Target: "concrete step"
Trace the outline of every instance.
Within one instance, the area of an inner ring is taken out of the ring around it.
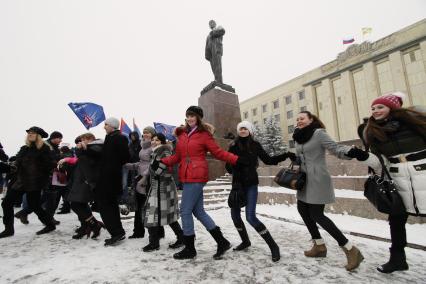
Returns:
[[[364,197],[362,192],[351,190],[341,190],[335,189],[336,200],[335,203],[325,205],[326,212],[356,216],[364,218],[384,220],[388,220],[388,215],[378,212],[368,200]],[[284,188],[279,189],[270,187],[259,188],[257,204],[297,204],[296,191]],[[426,223],[426,217],[414,217],[410,216],[407,223],[418,223],[422,224]]]

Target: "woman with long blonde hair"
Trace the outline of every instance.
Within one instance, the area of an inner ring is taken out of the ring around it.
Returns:
[[[41,206],[40,198],[41,196],[41,191],[49,185],[49,177],[52,170],[55,166],[55,164],[50,147],[42,139],[48,137],[47,133],[39,127],[34,126],[26,130],[27,134],[25,143],[16,156],[16,160],[10,170],[16,170],[17,179],[11,188],[8,189],[7,194],[2,203],[3,213],[4,211],[3,222],[5,226],[5,230],[0,234],[0,238],[8,237],[14,235],[14,227],[13,204],[26,192],[29,207],[38,217],[41,222],[45,225],[45,228],[37,232],[38,235],[47,233],[56,229],[53,219]]]

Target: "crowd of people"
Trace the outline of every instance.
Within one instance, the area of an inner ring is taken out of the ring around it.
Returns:
[[[246,120],[238,124],[236,137],[230,144],[228,151],[221,149],[213,139],[214,127],[203,121],[203,110],[197,106],[187,108],[185,124],[175,129],[176,143],[170,143],[162,133],[158,133],[150,126],[145,127],[141,137],[134,131],[127,138],[119,132],[119,120],[112,117],[105,120],[106,139],[98,139],[91,133],[84,133],[75,140],[76,148],[60,147],[63,135],[56,130],[49,135],[41,128],[34,126],[27,129],[26,142],[15,156],[8,158],[0,146],[0,172],[6,173],[7,192],[2,202],[4,230],[0,234],[0,238],[14,236],[14,217],[28,224],[28,215],[34,212],[44,226],[36,235],[46,234],[54,230],[60,223],[53,218],[62,196],[63,204],[58,214],[73,211],[81,224],[72,234],[72,239],[80,239],[86,236],[96,239],[104,227],[111,236],[105,240],[105,246],[117,245],[126,238],[120,216],[120,205],[128,200],[128,182],[134,190],[135,213],[133,234],[128,239],[144,238],[147,230],[149,236],[147,245],[142,248],[144,252],[158,250],[164,234],[164,226],[168,224],[176,235],[176,241],[168,246],[173,249],[184,247],[172,257],[176,259],[192,259],[198,254],[195,245],[196,235],[193,216],[201,222],[217,244],[213,259],[220,259],[231,248],[231,244],[223,234],[220,228],[204,209],[203,188],[208,180],[207,152],[219,160],[226,162],[226,168],[232,175],[232,188],[244,194],[246,220],[266,242],[270,249],[272,262],[280,261],[280,249],[268,229],[256,216],[256,207],[259,181],[257,171],[259,160],[268,165],[275,165],[289,158],[295,163],[300,163],[300,168],[307,175],[303,189],[297,191],[297,208],[312,239],[313,247],[303,252],[306,257],[327,257],[327,247],[320,233],[318,224],[333,237],[346,256],[345,268],[349,271],[356,269],[365,258],[360,251],[324,213],[325,205],[335,202],[335,195],[325,157],[327,151],[340,159],[356,159],[380,173],[383,160],[395,183],[407,210],[402,214],[389,216],[391,243],[389,261],[377,268],[380,272],[387,273],[409,269],[404,252],[407,244],[405,226],[409,215],[426,216],[426,120],[424,109],[402,108],[403,100],[396,92],[377,97],[371,104],[371,116],[360,128],[360,137],[366,149],[336,143],[326,132],[326,127],[317,116],[308,111],[301,111],[297,117],[297,126],[293,134],[296,152],[288,152],[275,156],[268,155],[254,135],[253,125]],[[251,243],[241,215],[241,206],[232,206],[230,216],[242,242],[232,250],[236,252],[249,249]],[[14,206],[22,204],[22,209],[14,215]],[[97,220],[93,214],[94,209],[100,213],[101,220]],[[178,188],[183,189],[179,203]]]

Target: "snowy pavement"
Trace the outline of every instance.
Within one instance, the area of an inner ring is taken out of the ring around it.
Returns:
[[[72,241],[71,236],[78,223],[74,214],[55,216],[62,222],[53,233],[36,237],[35,232],[40,229],[41,225],[34,215],[30,215],[30,224],[26,225],[16,222],[15,237],[0,240],[0,283],[191,283],[426,283],[426,251],[407,248],[407,259],[411,270],[385,275],[377,272],[375,268],[378,264],[382,264],[388,257],[388,243],[351,236],[350,239],[360,248],[366,259],[355,272],[347,272],[343,267],[345,263],[345,256],[331,237],[324,232],[323,235],[328,245],[328,254],[326,259],[311,259],[304,257],[303,250],[310,248],[309,237],[305,227],[296,224],[260,217],[275,238],[281,249],[281,260],[277,263],[272,263],[268,247],[251,227],[247,225],[252,244],[248,251],[242,252],[229,251],[222,260],[212,260],[215,249],[215,244],[212,238],[199,222],[195,222],[197,235],[196,246],[198,254],[195,260],[176,261],[171,257],[174,252],[166,246],[175,239],[170,228],[166,227],[166,238],[161,240],[161,247],[159,251],[144,253],[140,250],[147,242],[147,238],[132,240],[126,239],[121,245],[114,247],[103,247],[103,240],[108,234],[103,230],[99,240],[84,239]],[[228,208],[208,211],[235,247],[240,240],[230,218]],[[127,234],[131,233],[133,226],[133,219],[123,220]],[[269,214],[282,209],[269,205]],[[262,204],[258,211],[267,211]]]

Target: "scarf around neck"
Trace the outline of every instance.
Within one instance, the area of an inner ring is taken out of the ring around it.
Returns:
[[[321,128],[315,125],[311,124],[303,128],[297,128],[294,130],[293,137],[294,141],[295,141],[299,144],[304,144],[309,141],[312,137],[316,129]]]

